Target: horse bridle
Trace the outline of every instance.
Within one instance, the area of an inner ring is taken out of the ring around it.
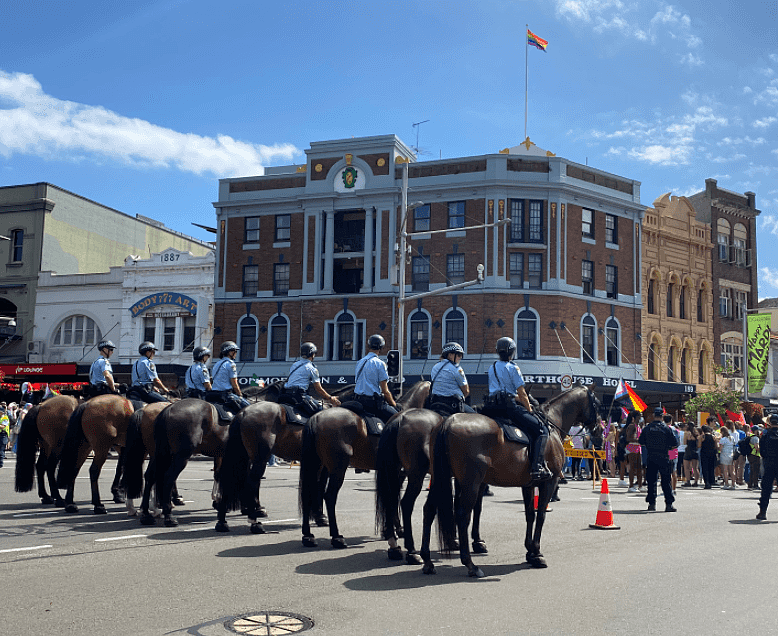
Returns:
[[[590,410],[594,413],[595,422],[597,417],[599,401],[591,390],[587,388],[588,393]],[[552,427],[557,430],[562,440],[570,433],[565,432],[557,425],[551,421],[551,419],[546,416],[546,422]]]

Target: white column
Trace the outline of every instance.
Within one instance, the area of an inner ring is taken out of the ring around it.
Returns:
[[[363,277],[363,282],[362,291],[371,293],[373,285],[373,234],[374,214],[375,208],[369,206],[365,211],[365,229],[364,252]]]
[[[333,289],[333,272],[334,250],[334,211],[326,211],[326,230],[325,253],[324,287],[322,291],[326,293],[332,293]]]

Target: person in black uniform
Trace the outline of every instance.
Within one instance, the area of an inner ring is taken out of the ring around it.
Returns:
[[[662,421],[663,411],[662,407],[655,407],[654,412],[654,420],[644,427],[638,440],[640,445],[646,448],[647,460],[646,475],[648,492],[646,498],[649,512],[656,510],[656,502],[657,494],[656,490],[657,474],[661,479],[661,485],[665,501],[665,512],[677,512],[673,504],[675,499],[673,495],[671,480],[672,463],[669,457],[669,451],[677,447],[678,443],[671,429]]]
[[[764,469],[761,485],[761,495],[759,501],[759,512],[755,518],[759,520],[766,520],[766,513],[773,487],[774,480],[778,477],[778,415],[773,414],[765,421],[766,427],[759,440],[759,451],[761,455],[763,468]]]

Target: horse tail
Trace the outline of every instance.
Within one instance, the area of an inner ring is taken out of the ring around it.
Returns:
[[[39,434],[37,420],[40,407],[36,406],[30,409],[25,416],[17,440],[17,447],[15,477],[15,492],[27,492],[32,490],[34,482],[36,449],[38,448]]]
[[[301,516],[306,508],[309,512],[315,510],[319,491],[318,476],[321,463],[316,446],[316,432],[310,421],[303,429],[302,436],[301,460],[298,490],[299,504],[299,511]]]
[[[143,409],[138,409],[133,413],[128,422],[125,463],[122,480],[122,484],[126,491],[126,496],[131,499],[140,498],[143,488],[143,464],[147,450],[144,445],[141,428]]]
[[[386,526],[392,526],[399,509],[400,492],[402,483],[399,467],[399,456],[397,452],[397,443],[399,428],[403,415],[401,414],[389,421],[382,431],[376,454],[376,474],[375,515],[376,533],[383,534]]]
[[[164,484],[165,475],[169,468],[172,462],[172,452],[168,436],[168,421],[169,407],[162,410],[155,419],[154,428],[154,442],[155,448],[154,457],[155,471],[154,476],[157,496],[157,500],[160,500]]]
[[[229,426],[228,438],[221,466],[216,477],[218,481],[218,493],[228,512],[241,509],[241,496],[246,484],[249,468],[249,456],[242,439],[242,424],[243,416],[242,412],[235,416]]]
[[[62,452],[57,473],[57,486],[60,488],[66,488],[73,483],[77,475],[78,469],[78,456],[80,447],[86,440],[82,424],[83,414],[88,404],[88,402],[78,406],[70,416],[64,440]]]
[[[454,499],[452,489],[452,475],[448,445],[448,438],[450,430],[450,425],[447,420],[440,428],[434,444],[433,473],[433,478],[430,488],[430,497],[434,504],[437,511],[438,531],[438,537],[441,549],[448,554],[456,539],[456,526],[454,508]]]

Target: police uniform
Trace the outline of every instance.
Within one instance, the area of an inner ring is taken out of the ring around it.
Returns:
[[[93,362],[90,368],[89,380],[93,390],[94,395],[106,394],[112,392],[106,380],[104,372],[107,372],[112,375],[112,367],[109,359],[102,355],[98,359]]]
[[[356,383],[354,391],[355,399],[360,402],[367,412],[380,418],[386,423],[397,411],[394,407],[387,403],[381,391],[380,383],[389,379],[386,363],[379,358],[375,352],[371,351],[356,364]]]
[[[640,446],[645,447],[647,456],[646,473],[647,492],[646,501],[649,505],[649,510],[654,510],[657,497],[656,484],[658,474],[661,480],[661,485],[665,501],[665,511],[674,513],[673,503],[675,499],[673,495],[671,478],[672,464],[668,452],[679,445],[672,430],[660,419],[655,419],[643,428],[638,439]],[[660,418],[663,414],[661,407],[654,410],[654,418]]]
[[[207,391],[205,384],[210,382],[210,375],[206,364],[202,361],[196,361],[190,366],[185,375],[185,381],[188,397],[193,398],[204,399]]]
[[[778,421],[763,432],[759,441],[759,451],[762,457],[763,473],[761,485],[761,495],[759,501],[760,512],[757,518],[762,519],[766,519],[766,512],[770,499],[773,488],[774,481],[778,475]],[[771,423],[774,416],[771,416]]]
[[[232,378],[237,378],[237,367],[234,361],[228,357],[224,357],[217,361],[212,368],[212,391],[206,394],[206,399],[210,402],[219,402],[224,404],[228,410],[236,413],[250,404],[246,399],[234,393],[231,381]]]
[[[128,397],[136,397],[141,400],[148,403],[159,402],[168,402],[167,399],[155,390],[153,382],[158,377],[155,365],[149,358],[144,355],[134,363],[131,376],[132,380],[132,384],[131,388],[128,392]]]
[[[283,388],[283,394],[280,401],[302,409],[308,416],[322,410],[322,404],[307,393],[311,384],[320,383],[320,375],[312,360],[301,358],[292,365],[286,382]]]
[[[430,406],[432,410],[439,410],[434,407],[439,404],[445,412],[476,412],[465,403],[465,397],[462,389],[468,385],[464,371],[459,365],[447,358],[438,362],[431,371]]]

